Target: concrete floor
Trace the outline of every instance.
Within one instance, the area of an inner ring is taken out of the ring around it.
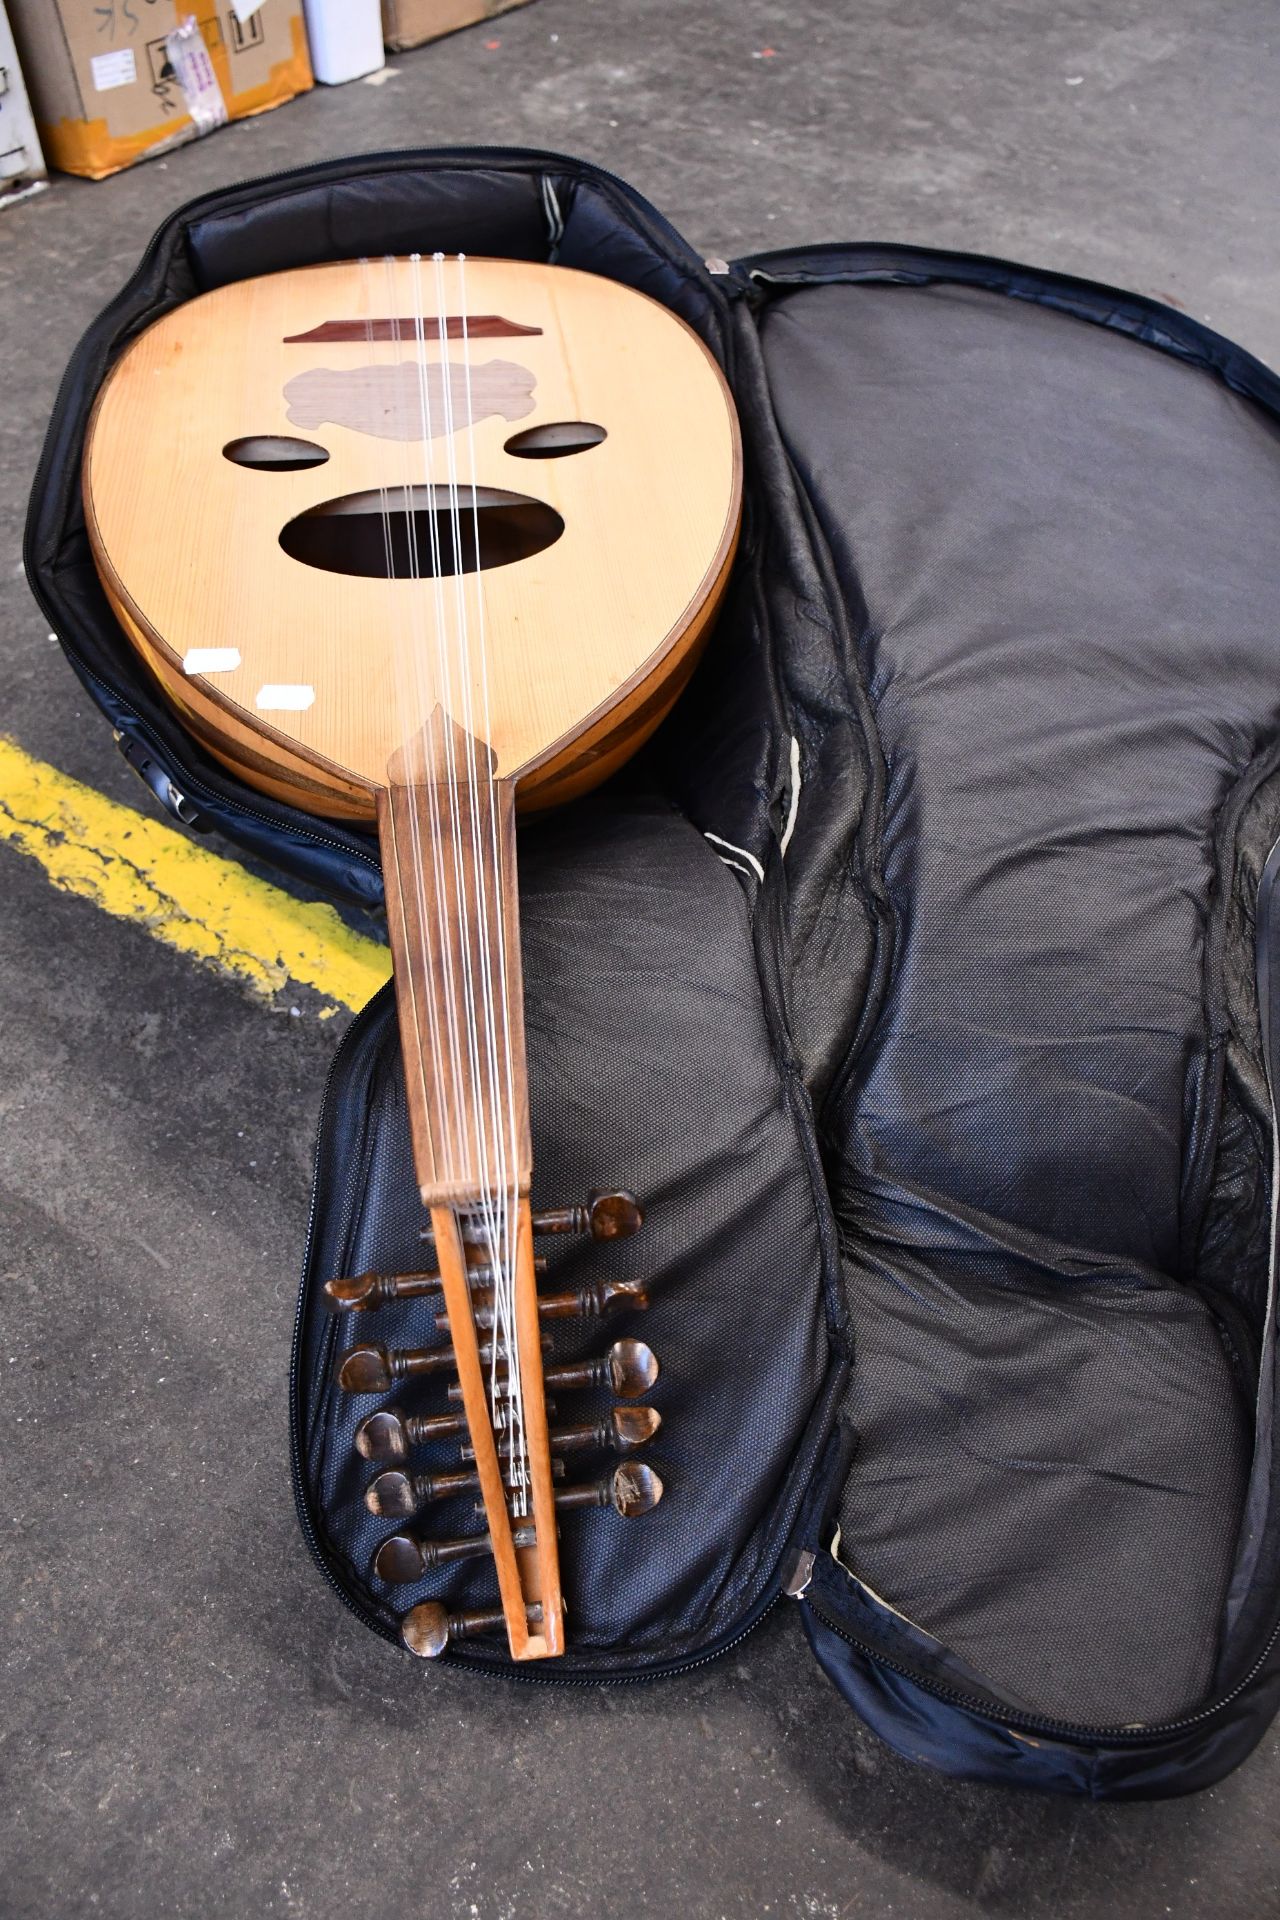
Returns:
[[[1280,1913],[1280,1737],[1216,1791],[1183,1803],[1108,1809],[957,1786],[902,1764],[859,1726],[821,1677],[785,1607],[725,1661],[665,1686],[558,1692],[422,1671],[359,1628],[321,1584],[295,1530],[286,1472],[285,1371],[315,1114],[335,1027],[272,1012],[133,929],[51,889],[34,863],[0,848],[6,1497],[0,1912],[11,1916],[416,1913],[487,1920],[555,1914],[723,1916],[1260,1916]],[[1208,10],[1187,0],[1062,0],[1054,8],[1001,1],[540,0],[523,12],[399,60],[387,83],[318,93],[100,186],[70,181],[0,217],[3,338],[0,588],[5,730],[29,750],[138,807],[147,803],[47,638],[18,565],[25,492],[61,367],[83,325],[116,288],[163,213],[204,188],[343,151],[450,141],[525,142],[580,151],[629,177],[708,253],[835,238],[899,239],[1006,254],[1159,293],[1280,362],[1280,30],[1268,0]]]

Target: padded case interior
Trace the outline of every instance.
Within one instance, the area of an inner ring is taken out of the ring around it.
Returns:
[[[1001,1698],[1049,1716],[1108,1725],[1167,1720],[1203,1701],[1213,1684],[1244,1516],[1267,1293],[1263,1138],[1249,1192],[1218,1195],[1239,1214],[1233,1245],[1215,1250],[1212,1294],[1196,1283],[1205,1226],[1223,1238],[1212,1204],[1225,1040],[1218,826],[1266,771],[1280,716],[1280,446],[1273,421],[1194,367],[1045,307],[961,286],[830,285],[779,296],[763,318],[763,354],[782,439],[819,521],[852,628],[842,670],[867,687],[886,774],[878,865],[892,920],[892,965],[872,1033],[836,1074],[821,1117],[857,1353],[846,1409],[859,1443],[840,1506],[840,1558],[875,1595],[939,1641]],[[839,946],[828,929],[816,964],[835,989]],[[1270,1432],[1258,1432],[1260,1475],[1268,1473]]]

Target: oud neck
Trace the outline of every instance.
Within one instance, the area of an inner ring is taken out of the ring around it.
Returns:
[[[423,1204],[431,1210],[432,1235],[461,1395],[474,1453],[512,1657],[522,1661],[561,1653],[564,1628],[529,1201],[531,1161],[516,882],[514,783],[495,778],[493,755],[436,711],[427,729],[392,761],[386,789],[378,794],[378,819],[413,1156]],[[522,1465],[512,1488],[506,1475],[516,1455],[500,1456],[494,1428],[498,1415],[480,1352],[460,1214],[485,1212],[487,1253],[497,1287],[506,1287],[504,1416],[514,1412]]]
[[[424,1206],[463,1208],[500,1195],[529,1193],[531,1160],[516,878],[514,783],[495,777],[492,751],[437,712],[419,740],[396,756],[378,798],[378,821],[414,1164]]]

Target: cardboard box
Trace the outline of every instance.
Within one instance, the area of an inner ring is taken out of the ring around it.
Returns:
[[[160,0],[7,0],[45,151],[51,166],[97,179],[168,150],[229,119],[239,119],[283,103],[312,84],[301,0]],[[167,37],[192,15],[199,29],[189,41],[199,58],[176,70],[167,50]],[[198,67],[204,78],[203,88],[191,77]]]
[[[3,4],[0,0],[0,208],[40,188],[45,179],[45,167],[30,104],[19,65],[11,28]]]
[[[468,26],[492,19],[529,0],[382,0],[384,41],[389,49],[396,51],[408,49]]]

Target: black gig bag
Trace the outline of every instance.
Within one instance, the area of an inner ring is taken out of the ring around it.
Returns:
[[[252,794],[206,756],[155,692],[108,610],[88,554],[77,481],[86,418],[105,371],[136,332],[174,304],[231,280],[326,259],[434,249],[552,260],[626,281],[678,311],[725,366],[744,427],[745,529],[729,600],[695,681],[651,746],[604,790],[521,831],[521,898],[537,1205],[625,1184],[646,1204],[644,1231],[627,1242],[547,1241],[551,1281],[644,1277],[653,1303],[642,1317],[557,1327],[554,1358],[579,1358],[630,1332],[658,1353],[660,1506],[634,1522],[599,1509],[563,1519],[570,1648],[539,1680],[630,1679],[675,1674],[731,1646],[786,1592],[839,1692],[897,1750],[957,1776],[1114,1798],[1183,1793],[1220,1779],[1261,1737],[1280,1686],[1280,1501],[1276,1497],[1273,1063],[1280,1043],[1280,855],[1280,383],[1247,354],[1156,302],[1006,263],[902,247],[833,246],[706,264],[623,182],[554,154],[486,149],[363,156],[208,194],[171,217],[67,369],[37,478],[27,533],[27,574],[77,673],[162,805],[343,899],[376,905],[382,889],[373,841]],[[367,1512],[353,1428],[379,1401],[340,1392],[334,1374],[351,1329],[323,1308],[330,1277],[421,1263],[393,1000],[384,991],[346,1033],[325,1096],[291,1382],[297,1507],[315,1559],[350,1608],[389,1640],[414,1602],[489,1603],[492,1575],[475,1561],[392,1587],[370,1565],[391,1524]],[[423,1300],[380,1308],[375,1336],[395,1348],[433,1338]],[[501,1637],[462,1642],[446,1659],[509,1673]],[[431,1512],[441,1534],[474,1526],[467,1498]],[[426,1411],[441,1389],[415,1381],[387,1398]],[[561,1409],[582,1421],[610,1404],[599,1391]]]

